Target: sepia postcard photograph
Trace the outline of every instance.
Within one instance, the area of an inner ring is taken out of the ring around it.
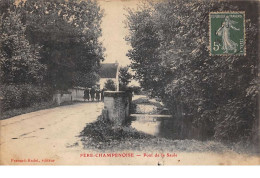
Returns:
[[[0,0],[0,165],[151,165],[155,166],[176,165],[260,165],[260,123],[259,116],[260,62],[259,27],[260,1],[256,0]]]

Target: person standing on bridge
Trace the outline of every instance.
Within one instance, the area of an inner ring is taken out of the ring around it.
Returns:
[[[100,99],[100,89],[97,89],[96,92],[96,101],[99,101]]]
[[[101,101],[104,101],[104,95],[105,89],[104,87],[101,91]]]
[[[90,92],[88,88],[87,87],[84,91],[84,101],[87,100],[89,101],[90,97],[89,96]]]
[[[92,103],[94,101],[95,95],[95,90],[93,86],[90,91],[91,99]]]

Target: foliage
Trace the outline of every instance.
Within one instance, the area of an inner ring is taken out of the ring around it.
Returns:
[[[95,72],[84,73],[82,72],[75,72],[73,75],[72,81],[73,80],[75,84],[75,85],[83,87],[86,87],[91,88],[91,87],[96,85],[96,81],[99,81],[99,75]]]
[[[128,88],[132,89],[130,90],[134,92],[134,94],[139,95],[141,95],[141,90],[143,89],[139,86],[131,86]]]
[[[137,10],[129,10],[127,24],[131,34],[125,39],[130,43],[133,48],[127,53],[132,62],[131,67],[136,73],[135,78],[139,79],[142,87],[149,91],[152,96],[160,97],[175,117],[181,121],[188,120],[195,127],[201,128],[202,134],[207,138],[213,137],[217,139],[235,141],[241,139],[250,139],[254,134],[253,126],[257,119],[256,113],[257,105],[257,85],[258,81],[256,81],[258,60],[257,53],[257,18],[252,14],[256,8],[254,3],[247,2],[247,7],[243,2],[191,1],[186,0],[182,1],[176,0],[174,1],[167,0],[157,3],[149,3]],[[208,13],[214,11],[233,11],[246,11],[247,52],[247,56],[209,56],[208,21]]]
[[[121,90],[125,90],[127,86],[130,82],[132,78],[132,75],[129,71],[129,67],[120,67],[119,72],[119,89]]]
[[[29,0],[23,1],[19,4],[19,9],[23,15],[22,17],[22,21],[26,26],[26,34],[31,44],[38,44],[43,47],[40,52],[42,63],[47,65],[47,74],[45,78],[46,83],[57,89],[66,89],[72,86],[84,86],[89,84],[81,80],[72,80],[76,77],[84,74],[85,77],[91,77],[98,71],[100,63],[103,59],[103,53],[104,49],[98,39],[101,35],[101,29],[100,24],[103,13],[96,1],[92,0],[85,1],[71,0],[67,1],[63,0],[55,0],[51,1],[47,0]]]
[[[108,79],[105,84],[104,87],[105,88],[110,91],[115,91],[116,89],[116,87],[115,83],[112,79]]]
[[[100,115],[97,121],[86,125],[86,126],[80,135],[82,143],[86,149],[112,150],[113,152],[118,150],[119,152],[126,149],[142,151],[146,150],[148,151],[155,150],[167,152],[185,151],[188,152],[212,152],[223,153],[231,150],[222,144],[218,142],[212,141],[208,141],[204,142],[193,140],[171,140],[163,138],[158,138],[154,136],[140,132],[130,126],[124,126],[116,127],[108,120],[104,120]]]
[[[22,108],[13,108],[10,110],[5,111],[1,113],[0,120],[8,119],[9,118],[19,115],[24,114],[41,110],[46,109],[53,108],[51,107],[56,107],[58,106],[57,103],[53,102],[53,100],[48,100],[50,101],[45,101],[38,103],[34,103],[29,106],[30,107]],[[62,104],[64,104],[63,102]]]
[[[1,97],[3,97],[3,110],[28,107],[35,103],[50,98],[53,90],[65,90],[73,86],[92,86],[99,78],[97,74],[99,69],[100,63],[103,59],[103,53],[104,49],[98,39],[101,35],[101,29],[100,25],[103,12],[95,0],[82,1],[74,0],[29,0],[23,1],[5,0],[0,2],[0,69]]]
[[[0,41],[0,73],[1,83],[6,84],[20,84],[27,83],[40,84],[42,81],[47,67],[39,62],[40,57],[39,54],[40,47],[37,45],[30,45],[28,40],[26,39],[25,32],[25,26],[21,22],[20,17],[20,13],[16,11],[10,11],[3,12],[1,21],[0,22],[0,34],[1,32]]]
[[[41,87],[28,84],[24,84],[20,85],[2,85],[0,88],[0,96],[3,96],[2,103],[1,107],[2,111],[7,111],[11,109],[18,108],[23,108],[28,107],[36,103],[39,103],[48,101],[53,98],[52,97],[51,93],[52,93],[50,88],[46,87]]]
[[[102,116],[99,116],[98,120],[95,122],[88,124],[87,125],[84,129],[81,134],[81,136],[87,136],[92,137],[93,141],[97,143],[98,142],[108,142],[112,140],[117,140],[119,141],[124,140],[128,138],[140,139],[145,138],[151,138],[152,136],[142,133],[137,132],[136,130],[130,127],[128,128],[124,126],[116,128],[112,128],[115,126],[109,120],[105,120]]]

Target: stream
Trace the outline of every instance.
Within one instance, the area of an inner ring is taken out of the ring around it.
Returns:
[[[177,135],[177,131],[175,127],[175,121],[172,117],[168,118],[164,117],[158,117],[159,114],[161,114],[158,110],[156,106],[148,104],[137,104],[136,107],[135,116],[131,117],[132,123],[131,121],[131,126],[137,130],[157,137],[161,137],[169,139],[175,139]]]

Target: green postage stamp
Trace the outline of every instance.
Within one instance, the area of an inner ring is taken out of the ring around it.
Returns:
[[[239,12],[210,12],[209,17],[210,50],[210,55],[246,55],[245,26],[245,12],[237,11]]]

